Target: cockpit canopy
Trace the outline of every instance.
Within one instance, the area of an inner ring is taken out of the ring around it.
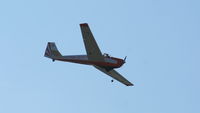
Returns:
[[[109,54],[105,53],[104,52],[103,56],[106,57],[110,58],[111,56]]]

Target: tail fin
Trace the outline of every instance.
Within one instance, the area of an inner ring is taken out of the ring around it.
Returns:
[[[44,56],[50,58],[58,56],[62,56],[58,50],[54,42],[48,42],[45,52]]]

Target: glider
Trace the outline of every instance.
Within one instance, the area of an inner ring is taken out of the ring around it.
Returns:
[[[112,57],[107,54],[106,53],[102,54],[98,46],[90,29],[88,24],[86,23],[81,23],[80,26],[84,43],[87,54],[88,55],[73,55],[63,56],[58,50],[54,42],[48,42],[44,56],[49,58],[53,60],[51,61],[59,60],[57,61],[62,61],[76,63],[90,65],[94,66],[95,68],[99,70],[113,78],[127,86],[132,86],[134,85],[116,71],[113,69],[121,67],[125,62],[126,58],[126,57],[123,59]],[[112,80],[111,80],[112,82],[114,81]]]

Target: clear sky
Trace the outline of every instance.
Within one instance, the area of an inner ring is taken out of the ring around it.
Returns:
[[[0,0],[0,46],[1,50],[0,61],[0,113],[200,113],[200,33],[200,0],[31,0]],[[86,54],[79,26],[78,24],[88,22],[102,52],[106,52],[113,56],[121,58],[127,56],[127,63],[117,71],[133,83],[135,87],[127,87],[116,81],[110,82],[111,78],[90,66],[61,62],[53,62],[49,59],[43,57],[47,42],[50,41],[56,42],[57,46],[62,54],[69,55]]]

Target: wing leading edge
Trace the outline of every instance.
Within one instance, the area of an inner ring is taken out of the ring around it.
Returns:
[[[124,84],[127,86],[132,86],[134,85],[130,82],[120,74],[116,71],[114,70],[106,71],[105,69],[98,66],[94,66],[95,68],[110,76],[111,77]]]
[[[87,23],[82,23],[84,24],[80,24],[80,26],[81,30],[84,43],[87,54],[89,60],[94,61],[104,61],[104,59],[100,50],[97,44],[91,31]]]

